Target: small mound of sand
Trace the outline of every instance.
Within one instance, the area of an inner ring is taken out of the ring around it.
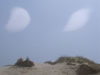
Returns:
[[[78,69],[76,71],[77,75],[88,75],[97,74],[98,72],[99,71],[94,68],[85,64],[81,64],[83,65],[80,65]]]

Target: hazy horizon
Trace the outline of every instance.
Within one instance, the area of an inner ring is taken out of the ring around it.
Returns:
[[[0,66],[4,65],[13,64],[20,57],[26,58],[27,57],[36,62],[43,62],[47,60],[56,60],[58,57],[63,56],[81,56],[86,57],[98,63],[100,63],[100,33],[99,35],[100,29],[99,31],[100,25],[100,4],[99,6],[100,0],[81,0],[83,1],[77,0],[29,0],[7,0],[3,0],[1,1],[0,2]]]

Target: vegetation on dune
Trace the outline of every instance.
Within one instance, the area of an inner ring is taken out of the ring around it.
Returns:
[[[100,72],[100,65],[86,58],[78,56],[76,57],[69,57],[61,56],[63,57],[59,57],[55,62],[49,61],[44,62],[51,65],[54,65],[60,63],[66,63],[68,65],[76,65],[76,66],[75,69],[77,75],[92,75],[96,74]],[[79,64],[77,65],[75,64]]]
[[[14,66],[23,67],[30,67],[34,66],[34,64],[28,57],[25,61],[21,58],[19,58],[15,64]]]
[[[49,61],[44,62],[52,65],[59,63],[64,63],[64,62],[69,65],[76,64],[74,63],[82,64],[86,63],[90,65],[98,65],[98,64],[86,58],[80,56],[74,57],[63,56],[59,57],[56,61],[53,61],[55,62]]]
[[[75,69],[78,69],[76,71],[77,75],[87,75],[98,74],[96,73],[100,72],[100,65],[86,58],[78,56],[79,57],[64,57],[66,56],[58,58],[54,63],[56,64],[59,63],[66,63],[67,65],[71,65],[80,64],[77,66],[79,67]]]
[[[86,58],[78,56],[76,57],[71,57],[61,56],[63,57],[59,57],[55,62],[56,63],[64,63],[62,62],[71,63],[79,63],[80,64],[84,63],[91,64],[96,64],[96,63]]]

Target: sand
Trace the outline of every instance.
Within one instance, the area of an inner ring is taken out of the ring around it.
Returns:
[[[26,67],[28,68],[23,67],[25,68],[21,68],[13,66],[8,66],[0,67],[0,75],[76,75],[76,71],[75,73],[77,66],[75,65],[67,65],[64,63],[54,65],[46,64],[47,63],[43,64],[35,63],[35,66],[34,66],[30,68]],[[99,73],[98,75],[100,75]]]

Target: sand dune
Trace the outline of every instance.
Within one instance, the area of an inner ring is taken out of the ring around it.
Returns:
[[[0,68],[0,75],[76,75],[76,72],[75,72],[77,68],[77,65],[66,65],[65,63],[61,63],[53,65],[48,64],[44,63],[44,64],[35,63],[35,66],[28,68],[30,67],[23,67],[9,66],[5,66]],[[98,75],[100,75],[99,73]]]
[[[14,65],[10,66],[8,66],[0,67],[0,75],[100,75],[100,64],[98,64],[86,58],[80,57],[62,57],[58,58],[55,62],[50,61],[46,61],[46,62],[42,64],[33,62],[28,58],[25,60],[21,59],[23,58],[18,59],[16,63]]]
[[[26,67],[22,68],[21,68],[13,66],[9,66],[1,67],[0,70],[0,75],[75,75],[75,69],[74,71],[75,67],[71,66],[69,66],[63,63],[61,64],[52,65],[48,64],[41,64],[35,63],[35,66],[30,68],[24,68]]]

